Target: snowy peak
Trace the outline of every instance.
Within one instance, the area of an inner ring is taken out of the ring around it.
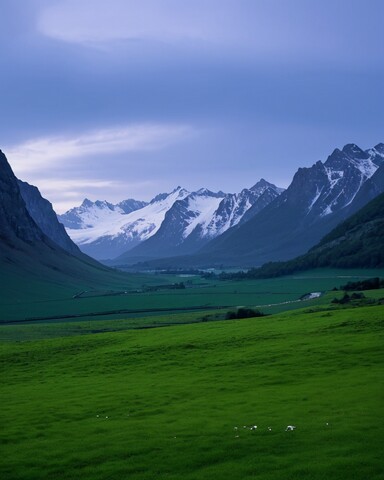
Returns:
[[[81,205],[70,210],[58,218],[66,227],[69,234],[85,253],[100,259],[115,258],[125,252],[131,252],[135,255],[157,255],[173,253],[175,248],[193,251],[206,242],[239,223],[245,214],[260,200],[259,206],[264,206],[277,196],[282,190],[263,179],[250,189],[243,189],[239,194],[226,194],[221,191],[217,192],[204,188],[191,192],[179,186],[169,193],[162,193],[156,196],[147,204],[133,200],[127,200],[114,205],[106,201],[92,201],[85,199]],[[128,212],[127,207],[134,210]]]
[[[373,162],[380,166],[384,161],[384,143],[380,143],[373,147],[373,148],[366,151],[367,154],[369,155]]]
[[[58,216],[59,221],[68,229],[80,229],[91,228],[102,222],[106,221],[106,219],[111,219],[119,215],[127,214],[144,207],[148,203],[132,199],[128,199],[114,205],[104,200],[104,201],[97,200],[94,202],[86,198],[79,207],[74,207],[63,214]]]
[[[206,188],[202,188],[185,196],[185,197],[174,202],[173,206],[168,210],[161,226],[155,234],[118,259],[122,263],[136,257],[163,257],[181,254],[189,254],[195,252],[206,243],[240,222],[244,215],[257,201],[263,197],[262,203],[264,206],[278,195],[279,188],[261,179],[253,189],[243,189],[239,194],[226,194],[222,192],[212,192]],[[267,192],[274,191],[268,198]]]
[[[350,158],[355,160],[360,158],[365,160],[368,156],[366,152],[365,152],[359,147],[355,144],[351,143],[352,144],[347,144],[343,147],[342,152]]]
[[[113,258],[132,248],[141,242],[149,238],[157,232],[163,221],[166,213],[176,201],[181,200],[190,194],[187,190],[178,187],[170,193],[164,193],[157,196],[149,203],[129,199],[114,205],[106,201],[91,202],[87,198],[80,207],[75,207],[59,217],[60,221],[64,224],[70,236],[84,252],[99,259]]]
[[[262,178],[252,187],[249,190],[253,192],[256,192],[257,195],[261,195],[265,192],[269,190],[275,191],[275,192],[279,194],[283,192],[286,189],[278,187]]]
[[[141,208],[145,207],[149,203],[143,201],[139,201],[134,199],[128,199],[120,202],[115,206],[119,208],[126,214],[127,214],[140,209]]]
[[[150,202],[150,204],[152,204],[162,202],[167,199],[172,199],[175,201],[178,199],[182,199],[186,197],[186,196],[190,194],[190,192],[179,186],[170,193],[161,193],[154,197]]]
[[[294,206],[306,216],[310,215],[314,218],[326,216],[347,206],[351,203],[362,186],[376,171],[381,161],[375,150],[364,151],[355,144],[347,144],[341,149],[335,149],[325,162],[318,161],[310,168],[300,168],[295,175],[292,183],[281,199]]]

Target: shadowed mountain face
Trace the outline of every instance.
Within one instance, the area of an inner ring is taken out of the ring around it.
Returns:
[[[37,187],[31,185],[18,179],[18,184],[22,198],[23,198],[29,214],[45,235],[65,250],[74,255],[81,255],[80,249],[77,246],[69,237],[63,225],[59,222],[50,202],[42,197]]]
[[[22,294],[23,288],[28,288],[28,283],[36,279],[40,282],[64,286],[89,285],[106,282],[106,277],[118,275],[77,250],[76,246],[71,247],[78,253],[76,257],[64,249],[47,236],[50,230],[49,221],[52,212],[38,192],[32,189],[32,195],[37,205],[44,204],[43,211],[34,213],[37,222],[41,220],[39,216],[47,213],[45,234],[33,219],[28,210],[21,194],[19,184],[4,154],[0,150],[0,275],[3,286],[11,278]],[[58,225],[53,221],[53,231]],[[31,194],[31,189],[27,186],[28,194]]]
[[[324,267],[347,268],[384,268],[384,193],[382,193],[335,228],[307,253],[294,259],[284,262],[270,262],[257,269],[252,269],[242,276],[249,278],[267,278],[290,274],[300,271]]]
[[[32,219],[27,210],[23,198],[21,197],[18,182],[11,169],[4,154],[0,150],[0,240],[4,243],[11,247],[15,247],[23,243],[30,244],[38,242],[46,242],[45,236]]]

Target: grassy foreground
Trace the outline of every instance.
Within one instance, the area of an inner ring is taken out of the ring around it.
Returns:
[[[10,341],[1,344],[2,387],[0,477],[7,480],[26,479],[131,479],[140,480],[277,479],[331,479],[378,480],[384,477],[382,446],[384,442],[383,399],[383,305],[315,312],[305,309],[262,318],[179,326],[138,331],[134,330],[20,342]],[[296,425],[294,432],[285,432],[286,425]]]

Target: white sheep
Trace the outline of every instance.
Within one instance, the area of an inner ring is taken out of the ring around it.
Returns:
[[[289,425],[287,426],[285,431],[293,431],[293,430],[297,428],[295,427],[297,426]]]

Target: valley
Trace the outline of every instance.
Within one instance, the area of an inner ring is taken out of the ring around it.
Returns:
[[[313,292],[330,290],[343,284],[347,278],[354,280],[384,275],[384,269],[366,269],[344,270],[320,269],[313,271],[303,272],[286,277],[266,279],[224,281],[196,276],[186,278],[181,275],[151,274],[118,274],[100,275],[99,282],[90,289],[85,282],[71,283],[64,285],[44,283],[31,276],[26,288],[21,286],[20,277],[7,274],[7,281],[2,277],[3,292],[0,298],[1,323],[43,321],[57,321],[65,319],[73,319],[80,320],[137,317],[144,318],[143,324],[150,322],[153,316],[160,313],[176,314],[197,311],[196,317],[201,319],[204,315],[216,310],[221,313],[238,306],[257,307],[268,313],[291,307],[300,308],[299,303],[286,303],[297,302],[303,295]],[[185,288],[175,290],[173,285],[183,283]]]
[[[0,264],[0,361],[2,373],[1,397],[2,401],[0,477],[9,480],[77,479],[96,480],[130,478],[137,480],[168,479],[207,480],[212,478],[249,479],[306,479],[310,480],[381,479],[383,472],[380,447],[384,439],[381,417],[383,354],[383,289],[343,293],[333,288],[384,275],[383,268],[330,268],[330,264],[273,278],[246,278],[247,273],[222,275],[181,269],[146,272],[125,272],[106,267],[78,250],[52,214],[53,210],[35,189],[23,185],[25,198],[4,156],[0,155]],[[363,238],[356,226],[369,236],[368,249],[360,248],[361,254],[379,250],[383,239],[369,227],[372,221],[381,222],[381,203],[375,202],[332,233],[331,238],[348,237],[345,232],[354,231],[353,241]]]
[[[384,480],[384,402],[384,168],[383,107],[384,59],[384,1],[322,2],[295,0],[256,1],[82,0],[1,0],[0,177],[0,480]]]
[[[363,291],[367,301],[343,306],[332,303],[332,298],[342,298],[343,291],[330,292],[297,305],[262,308],[264,312],[281,311],[268,316],[239,320],[201,319],[202,312],[157,313],[151,316],[101,319],[80,318],[75,321],[56,321],[17,323],[0,326],[2,379],[2,457],[0,461],[0,476],[9,480],[24,478],[40,480],[53,478],[89,480],[111,478],[154,479],[265,478],[270,479],[293,478],[342,480],[346,478],[379,480],[383,475],[380,446],[384,438],[381,418],[383,351],[383,306],[376,303],[384,294],[382,289]],[[329,288],[336,283],[344,284],[352,279],[365,278],[368,271],[328,271],[313,271],[306,276],[255,282],[222,282],[222,286],[148,293],[140,305],[193,305],[193,298],[206,288],[213,303],[219,299],[236,304],[260,302],[265,305],[273,299],[295,298],[304,291]],[[89,299],[95,307],[103,302],[121,302],[118,296],[96,296]],[[288,425],[296,426],[293,431],[286,431]],[[197,286],[203,280],[193,278]],[[215,298],[213,288],[220,289]]]

